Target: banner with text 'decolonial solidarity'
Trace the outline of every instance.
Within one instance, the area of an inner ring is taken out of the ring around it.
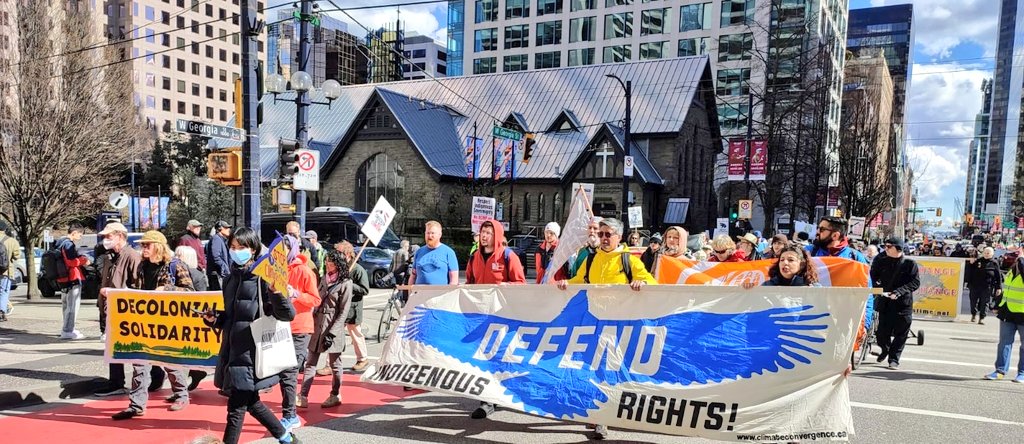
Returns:
[[[748,290],[734,287],[649,286],[636,293],[627,286],[584,285],[539,292],[534,286],[464,286],[457,288],[414,287],[403,316],[376,364],[363,373],[362,381],[415,387],[473,398],[541,416],[632,429],[723,440],[763,442],[826,440],[844,441],[854,434],[847,381],[844,376],[867,297],[862,289],[810,287],[761,287]]]

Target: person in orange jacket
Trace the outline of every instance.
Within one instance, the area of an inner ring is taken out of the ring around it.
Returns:
[[[545,226],[544,233],[544,241],[539,247],[535,255],[536,283],[539,284],[543,281],[547,267],[558,245],[561,228],[556,222],[550,222]],[[553,280],[559,280],[568,279],[568,264],[566,263],[554,273]]]
[[[295,318],[290,322],[297,366],[284,371],[280,374],[281,378],[282,408],[283,417],[281,423],[290,434],[293,429],[302,426],[296,412],[298,401],[297,397],[298,373],[304,366],[307,355],[310,338],[315,331],[313,312],[321,303],[321,299],[316,274],[308,265],[309,258],[300,252],[301,241],[297,236],[287,235],[282,239],[288,247],[288,297],[295,310]]]
[[[480,230],[480,248],[471,255],[466,270],[466,284],[478,284],[525,283],[525,272],[518,255],[503,245],[505,241],[504,228],[498,220],[490,219],[482,223]]]
[[[500,222],[492,218],[482,223],[479,235],[479,248],[470,257],[466,270],[466,284],[526,284],[525,272],[518,255],[503,245],[505,240],[504,229]],[[481,402],[479,407],[470,415],[472,419],[483,419],[494,412],[495,408],[494,404]]]

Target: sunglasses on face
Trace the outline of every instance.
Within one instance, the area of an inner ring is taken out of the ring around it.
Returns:
[[[601,238],[610,238],[617,235],[616,233],[606,232],[598,232],[597,235]]]
[[[727,254],[728,252],[728,250],[714,250],[714,253],[717,254]]]

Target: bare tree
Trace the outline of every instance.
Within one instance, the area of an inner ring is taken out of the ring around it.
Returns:
[[[103,39],[95,33],[95,22],[87,4],[75,2],[43,2],[32,0],[16,0],[8,13],[13,16],[15,46],[7,58],[11,63],[5,70],[7,84],[0,101],[0,215],[11,224],[23,246],[30,252],[44,229],[97,212],[128,162],[139,154],[147,134],[132,99],[132,68],[130,62],[116,63],[128,57],[125,47],[95,44]],[[28,273],[30,297],[38,294],[35,273]],[[27,254],[27,270],[34,270],[34,255]],[[83,51],[77,51],[90,46],[98,48]]]
[[[893,207],[891,175],[887,173],[890,162],[890,124],[891,108],[887,107],[892,98],[878,93],[879,85],[861,84],[844,92],[842,133],[838,150],[839,169],[838,188],[841,205],[846,215],[864,217],[870,220],[880,213]],[[882,99],[889,102],[881,103]]]

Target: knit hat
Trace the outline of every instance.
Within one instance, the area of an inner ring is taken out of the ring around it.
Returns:
[[[659,245],[663,243],[663,240],[660,234],[655,234],[650,237],[648,244],[653,244],[660,244]]]
[[[558,223],[554,222],[550,222],[545,226],[544,230],[545,232],[549,231],[553,233],[555,237],[559,237],[560,235],[561,229]]]
[[[894,237],[889,239],[884,243],[891,245],[896,249],[900,251],[904,251],[904,244],[902,240]]]

